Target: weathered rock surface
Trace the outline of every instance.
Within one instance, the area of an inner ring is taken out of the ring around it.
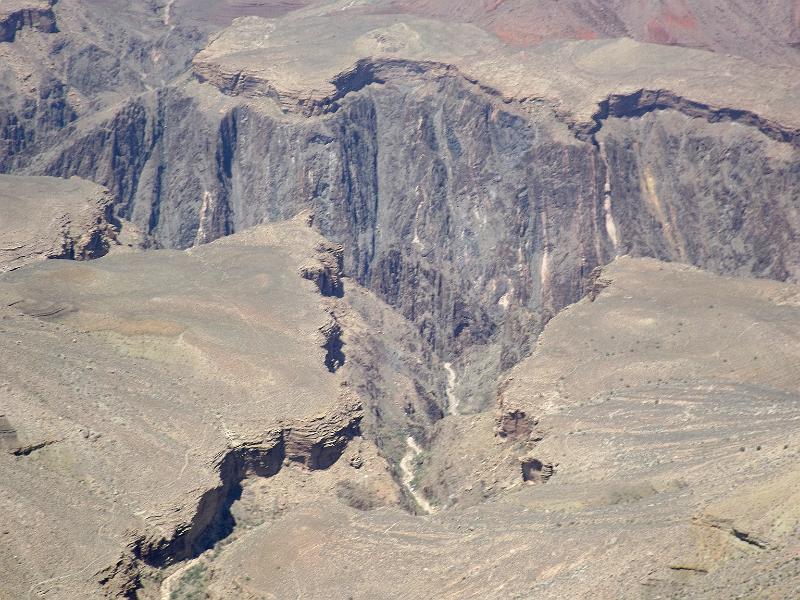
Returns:
[[[800,359],[797,287],[791,285],[748,279],[722,278],[685,266],[664,264],[654,260],[622,257],[601,271],[607,285],[593,303],[589,298],[565,309],[549,326],[532,357],[513,369],[499,401],[504,415],[520,410],[534,416],[577,403],[583,403],[602,393],[624,393],[629,389],[701,383],[711,379],[727,385],[752,384],[792,393],[800,389],[800,376],[793,367]],[[564,372],[563,363],[575,365],[570,378]]]
[[[0,173],[18,170],[33,156],[51,147],[59,137],[69,135],[79,119],[93,120],[131,97],[163,85],[185,69],[194,54],[203,44],[204,33],[191,26],[175,27],[165,25],[153,2],[118,0],[61,0],[54,2],[31,0],[4,0],[0,10],[0,35],[13,39],[0,42],[0,98]]]
[[[800,274],[800,125],[794,7],[782,0],[751,4],[696,0],[661,2],[514,2],[336,1],[62,0],[51,7],[56,27],[13,21],[13,39],[0,44],[0,171],[85,178],[108,188],[124,245],[174,250],[119,253],[88,264],[53,261],[0,276],[2,358],[0,425],[2,515],[27,507],[0,545],[0,595],[72,597],[131,594],[147,598],[228,597],[726,597],[762,593],[787,598],[798,586],[796,497],[798,381],[797,287]],[[618,257],[624,254],[692,264],[718,274],[763,278],[730,280],[682,266]],[[263,226],[301,214],[325,239],[300,223]],[[76,548],[52,558],[52,546]]]
[[[561,43],[522,51],[508,48],[472,25],[443,25],[416,17],[341,13],[316,7],[275,19],[245,18],[218,36],[195,59],[192,73],[207,82],[183,78],[156,92],[142,94],[102,119],[79,120],[60,144],[25,161],[25,171],[64,176],[75,174],[106,184],[115,196],[117,215],[134,223],[154,245],[183,248],[311,208],[318,230],[344,249],[345,272],[408,318],[435,354],[458,371],[465,411],[485,408],[493,398],[495,376],[529,353],[532,341],[550,317],[582,296],[591,270],[624,253],[688,262],[724,274],[741,274],[797,281],[799,249],[796,198],[799,186],[795,73],[790,67],[765,68],[745,60],[704,51],[619,40]],[[295,61],[298,39],[308,50]]]
[[[589,121],[599,103],[611,96],[624,96],[639,90],[663,90],[707,105],[749,111],[797,131],[800,126],[800,115],[792,99],[797,85],[791,80],[792,67],[766,67],[737,58],[703,51],[640,43],[625,39],[552,44],[523,51],[511,48],[474,26],[421,19],[408,16],[351,16],[344,27],[332,28],[338,17],[300,14],[275,21],[251,17],[240,19],[214,39],[193,61],[194,76],[211,83],[227,94],[275,97],[284,109],[309,113],[321,112],[347,94],[373,82],[387,80],[380,72],[381,63],[403,62],[422,63],[417,69],[446,71],[450,68],[509,100],[542,100],[556,103],[578,123]],[[299,42],[308,50],[297,58],[293,45]],[[768,85],[777,79],[785,83],[780,86]]]
[[[14,41],[19,30],[30,28],[45,33],[53,33],[57,31],[56,19],[52,7],[56,0],[5,0],[0,8],[0,43]]]
[[[481,1],[459,0],[389,0],[378,3],[374,10],[419,14],[474,23],[490,31],[507,43],[519,46],[535,45],[550,40],[612,38],[625,36],[646,42],[704,48],[723,53],[733,54],[768,63],[798,64],[797,46],[800,41],[800,13],[797,5],[789,0],[767,0],[757,4],[716,0],[622,0],[598,3],[591,0],[560,0],[556,2],[529,2],[525,0]]]
[[[798,287],[755,280],[725,279],[682,266],[624,258],[603,271],[611,283],[594,301],[584,300],[551,320],[534,355],[513,370],[501,396],[501,407],[520,406],[539,422],[534,436],[495,438],[492,420],[479,416],[445,417],[419,475],[440,506],[455,505],[426,518],[413,518],[389,508],[362,514],[333,504],[308,503],[275,524],[253,528],[207,564],[205,589],[212,598],[257,597],[264,589],[277,596],[379,598],[435,597],[542,598],[711,598],[753,595],[789,598],[800,581],[800,567],[794,558],[800,539],[800,515],[794,502],[800,440],[800,399],[796,365],[800,356]],[[761,353],[771,356],[770,364],[757,364]],[[542,474],[524,481],[524,472]]]
[[[0,175],[0,272],[12,270],[35,261],[50,258],[68,258],[80,260],[102,257],[115,242],[116,232],[113,222],[111,198],[107,191],[95,184],[75,178],[67,180],[45,177],[21,177]]]
[[[299,277],[299,266],[311,259],[322,239],[301,223],[288,223],[254,230],[185,252],[116,253],[92,262],[51,261],[5,274],[0,281],[2,354],[0,371],[3,423],[1,514],[13,516],[13,528],[5,517],[0,555],[3,596],[96,597],[125,595],[158,585],[151,573],[199,554],[233,531],[232,508],[248,478],[272,477],[286,465],[311,470],[330,468],[360,434],[361,402],[341,377],[326,370],[321,328],[331,319],[314,284]],[[371,475],[379,502],[397,502],[397,492],[382,458],[363,440],[360,471],[348,466],[334,481],[346,486],[349,474]],[[53,547],[70,548],[70,552],[53,554]]]
[[[228,26],[235,18],[243,16],[278,17],[311,4],[320,3],[313,0],[174,0],[166,2],[162,10],[165,23],[171,26],[181,26],[192,25],[205,30],[211,27],[221,27]]]

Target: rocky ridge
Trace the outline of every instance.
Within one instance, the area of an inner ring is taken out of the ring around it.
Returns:
[[[793,95],[792,68],[757,65],[742,59],[695,50],[638,43],[629,39],[559,43],[521,51],[507,47],[475,26],[419,19],[408,15],[350,17],[345,31],[331,32],[332,16],[306,16],[302,13],[276,22],[255,17],[238,19],[193,59],[193,75],[232,95],[275,97],[284,109],[312,114],[324,111],[348,93],[385,78],[380,76],[381,63],[407,65],[411,68],[443,74],[452,69],[508,101],[542,100],[552,102],[577,123],[587,123],[600,104],[612,96],[624,97],[639,90],[660,90],[707,105],[748,111],[796,130],[800,119],[791,100]],[[295,60],[289,46],[300,38],[309,49],[300,60]],[[787,82],[785,86],[768,86],[775,79]]]

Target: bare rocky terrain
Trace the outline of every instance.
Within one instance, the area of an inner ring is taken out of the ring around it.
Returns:
[[[394,0],[0,0],[0,482],[0,598],[222,599],[231,598],[793,598],[800,585],[800,375],[800,63],[800,11],[794,1]]]
[[[13,270],[36,260],[51,258],[65,258],[84,260],[101,257],[116,243],[117,231],[112,214],[111,199],[106,190],[95,184],[75,178],[69,180],[30,177],[0,176],[0,198],[2,241],[0,248],[0,272]]]
[[[409,12],[442,18],[451,18],[456,14],[458,19],[479,25],[510,45],[526,47],[552,40],[567,39],[589,40],[604,38],[629,37],[640,41],[658,44],[698,48],[742,56],[759,62],[797,65],[797,48],[800,41],[800,13],[796,3],[779,0],[766,0],[757,4],[743,1],[699,0],[612,0],[604,3],[594,0],[561,0],[554,2],[543,0],[487,0],[472,2],[461,0],[389,0],[378,5],[385,11]]]
[[[619,259],[602,274],[608,286],[593,302],[588,298],[564,311],[547,326],[535,353],[512,370],[504,382],[496,414],[447,417],[439,422],[436,440],[420,467],[420,482],[438,509],[433,515],[417,519],[390,507],[361,514],[314,501],[278,523],[255,527],[219,556],[209,556],[201,569],[211,598],[258,597],[265,588],[278,597],[333,597],[632,598],[792,597],[800,581],[797,491],[800,432],[798,383],[800,287],[758,281],[722,279],[693,269],[647,260]]]
[[[336,350],[337,323],[314,282],[302,279],[300,268],[324,270],[325,255],[317,256],[317,237],[303,223],[251,231],[192,251],[121,252],[90,263],[55,261],[5,275],[2,286],[3,324],[4,473],[3,514],[14,515],[15,527],[4,534],[2,554],[4,593],[14,598],[34,593],[86,598],[102,588],[123,595],[146,583],[149,568],[161,568],[195,556],[228,534],[234,523],[229,509],[249,477],[271,477],[293,463],[311,471],[327,468],[346,452],[360,457],[359,470],[348,466],[339,484],[346,485],[350,472],[355,486],[371,473],[377,501],[398,496],[384,461],[367,441],[355,443],[364,411],[358,398],[335,371],[342,360]],[[58,559],[48,549],[55,545],[73,549]],[[38,528],[41,538],[30,538],[30,527]],[[87,568],[73,573],[70,566],[77,562]]]

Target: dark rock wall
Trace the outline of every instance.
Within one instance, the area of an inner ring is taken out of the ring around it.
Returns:
[[[14,97],[0,104],[0,172],[10,172],[18,163],[18,157],[54,133],[60,131],[76,118],[76,114],[67,97],[67,88],[57,79],[45,77],[38,82],[32,95]]]
[[[82,117],[100,116],[115,110],[126,99],[163,86],[170,80],[185,71],[193,56],[205,42],[207,32],[190,27],[169,27],[163,23],[161,14],[154,3],[117,0],[63,0],[50,2],[50,7],[35,7],[0,15],[0,41],[5,59],[18,68],[0,69],[0,173],[12,173],[26,168],[30,162],[71,134],[73,123]],[[23,30],[26,35],[16,35]]]
[[[795,145],[776,141],[752,125],[681,114],[679,108],[643,111],[637,106],[633,117],[625,117],[619,105],[587,139],[581,141],[547,108],[524,110],[519,106],[506,104],[455,75],[431,78],[411,73],[348,95],[335,112],[312,118],[286,117],[241,105],[222,114],[200,108],[198,100],[176,87],[135,99],[108,121],[33,164],[32,171],[61,176],[76,174],[109,186],[117,198],[119,214],[148,232],[159,246],[185,247],[269,220],[288,218],[307,208],[313,209],[315,225],[331,240],[344,245],[346,271],[412,320],[435,353],[449,361],[490,342],[499,346],[496,368],[508,368],[527,352],[544,323],[560,309],[582,297],[591,271],[621,252],[684,261],[721,273],[797,279],[800,260],[798,209],[800,163]]]
[[[53,33],[57,31],[56,17],[51,6],[32,6],[30,7],[10,12],[4,15],[0,15],[0,43],[9,43],[15,40],[17,32],[23,29],[28,28],[47,33]]]
[[[672,111],[648,113],[636,119],[611,119],[599,136],[608,156],[612,185],[613,211],[620,230],[621,252],[698,265],[721,274],[758,276],[781,280],[800,281],[800,152],[790,144],[775,142],[751,127],[730,123],[713,124]]]
[[[406,85],[372,86],[352,95],[337,112],[321,118],[288,121],[239,107],[217,122],[175,91],[133,101],[105,125],[78,139],[40,169],[59,176],[78,174],[109,186],[118,199],[118,215],[134,221],[163,246],[184,247],[268,220],[289,218],[304,208],[312,208],[316,226],[329,238],[345,245],[347,272],[416,322],[431,346],[444,357],[499,335],[509,338],[504,363],[511,365],[547,317],[580,296],[585,276],[614,255],[602,229],[602,203],[598,201],[604,175],[592,145],[578,141],[549,116],[541,119],[508,111],[458,77],[412,80]],[[525,312],[503,333],[506,313],[515,314]],[[562,139],[554,139],[553,127]]]

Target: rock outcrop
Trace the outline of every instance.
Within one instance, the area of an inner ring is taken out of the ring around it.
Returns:
[[[55,33],[57,29],[56,18],[52,8],[57,0],[6,0],[0,8],[0,42],[14,42],[17,32],[25,28],[33,29],[45,33]]]
[[[310,504],[270,526],[255,529],[207,564],[205,591],[213,600],[265,588],[277,596],[299,594],[305,598],[357,595],[385,598],[429,597],[644,598],[710,598],[757,593],[777,597],[791,596],[800,578],[794,551],[799,543],[795,504],[800,439],[798,381],[798,287],[763,280],[722,278],[689,267],[624,257],[602,272],[609,285],[594,301],[583,300],[551,320],[534,355],[513,369],[501,398],[504,408],[518,407],[539,419],[535,440],[496,439],[491,414],[448,416],[437,425],[433,442],[418,460],[415,484],[438,508],[433,517],[415,518],[390,509],[356,514],[332,503]],[[369,562],[370,577],[361,577],[358,565]]]
[[[302,277],[315,283],[323,296],[341,298],[344,294],[344,285],[343,281],[344,271],[344,251],[342,245],[324,242],[315,247],[316,255],[314,260],[308,264],[301,267],[300,272]]]
[[[67,180],[45,177],[0,176],[0,272],[16,269],[32,262],[49,258],[60,258],[82,260],[98,258],[106,254],[115,243],[117,231],[112,213],[112,199],[108,192],[99,186],[75,177]]]
[[[321,476],[320,493],[336,499],[338,484],[349,486],[352,503],[362,494],[375,506],[399,502],[398,489],[372,443],[361,438],[362,402],[340,371],[330,373],[319,331],[331,317],[316,286],[302,279],[298,272],[326,242],[300,221],[260,227],[189,251],[118,252],[90,262],[46,261],[15,270],[0,277],[0,304],[3,320],[0,365],[0,394],[3,398],[0,513],[18,515],[16,527],[1,532],[0,561],[3,594],[22,597],[30,591],[62,597],[91,597],[142,594],[177,563],[195,558],[235,532],[235,523],[251,514],[241,506],[260,480],[297,476],[283,471],[332,472]],[[72,552],[53,556],[52,544],[68,545]],[[89,567],[65,579],[76,560]],[[358,452],[360,469],[349,466]],[[337,466],[338,458],[348,452],[344,465]]]

